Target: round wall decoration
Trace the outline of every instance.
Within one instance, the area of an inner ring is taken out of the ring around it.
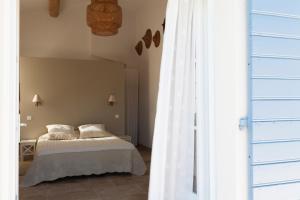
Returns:
[[[155,47],[159,47],[161,39],[161,36],[160,31],[156,31],[156,32],[153,37],[153,41],[155,45]]]
[[[149,49],[151,45],[152,41],[152,33],[151,29],[148,29],[145,34],[143,38],[142,38],[144,42],[147,49]]]
[[[165,32],[166,19],[165,18],[162,25],[163,27],[163,32]]]
[[[135,49],[138,55],[142,55],[143,49],[143,45],[142,41],[139,41],[137,45],[136,44]]]
[[[87,6],[87,23],[90,28],[91,26],[92,33],[96,35],[103,36],[110,36],[115,35],[118,33],[118,29],[122,26],[122,9],[118,4],[118,0],[91,0],[91,4]]]

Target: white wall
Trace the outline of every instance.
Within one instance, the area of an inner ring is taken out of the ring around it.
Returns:
[[[213,18],[212,22],[214,45],[213,51],[215,71],[215,134],[216,142],[215,146],[216,158],[216,200],[247,200],[247,194],[247,130],[239,130],[239,122],[240,118],[246,116],[247,112],[247,23],[246,12],[247,0],[212,0],[213,8],[211,8]]]
[[[165,17],[165,12],[167,0],[153,0],[149,1],[145,1],[142,7],[138,10],[136,18],[136,43],[141,40],[145,33],[148,28],[152,29],[153,35],[158,29],[161,33],[162,38],[161,45],[157,48],[153,45],[147,50],[144,45],[143,53],[140,57],[135,54],[135,59],[138,59],[140,72],[139,99],[140,99],[139,108],[139,142],[144,145],[150,147],[152,146],[152,141],[154,129],[154,125],[156,112],[156,104],[158,91],[160,68],[161,59],[163,42],[163,29],[162,24]]]

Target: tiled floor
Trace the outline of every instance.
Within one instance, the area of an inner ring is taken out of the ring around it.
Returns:
[[[42,183],[36,186],[27,188],[20,188],[20,200],[147,200],[148,193],[149,177],[149,170],[147,171],[146,175],[142,176],[133,176],[129,174],[109,174],[97,176],[74,177],[61,179],[53,182]],[[151,152],[148,148],[140,147],[138,148],[142,155],[146,163],[148,168],[150,168],[150,164]]]

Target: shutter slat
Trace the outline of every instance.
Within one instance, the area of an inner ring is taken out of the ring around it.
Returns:
[[[250,68],[249,81],[251,90],[249,94],[249,119],[251,132],[249,137],[250,157],[249,167],[251,176],[249,188],[250,192],[250,200],[264,200],[271,199],[273,200],[300,199],[300,1],[290,0],[249,0],[251,3],[249,14],[251,24],[249,30],[250,52],[249,50]]]

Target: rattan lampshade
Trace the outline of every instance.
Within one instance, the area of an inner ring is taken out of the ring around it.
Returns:
[[[87,23],[88,25],[91,29],[93,34],[101,36],[110,36],[115,35],[118,33],[118,29],[122,26],[122,9],[118,4],[118,0],[91,0],[91,4],[87,6]]]

